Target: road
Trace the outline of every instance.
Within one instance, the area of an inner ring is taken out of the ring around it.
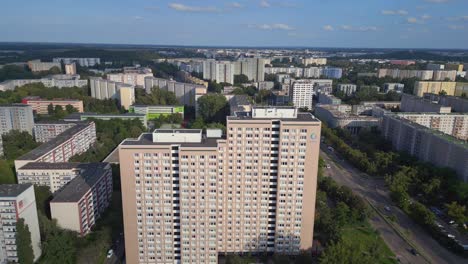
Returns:
[[[113,244],[112,248],[114,252],[114,253],[110,258],[106,258],[105,262],[103,263],[108,264],[117,264],[126,263],[123,261],[122,260],[124,256],[124,237],[122,232],[113,242]]]
[[[382,178],[373,178],[363,173],[338,157],[334,152],[330,152],[322,143],[321,152],[321,157],[324,159],[325,163],[330,165],[330,169],[324,169],[325,176],[330,176],[338,183],[350,187],[355,193],[368,200],[371,205],[383,214],[393,214],[396,218],[395,227],[410,240],[414,247],[421,255],[417,256],[413,255],[410,251],[413,246],[406,242],[390,224],[385,221],[381,215],[375,214],[370,220],[372,226],[379,231],[382,237],[392,251],[395,253],[402,263],[432,263],[436,264],[443,263],[467,263],[467,260],[452,253],[439,244],[427,233],[414,222],[403,212],[392,203],[389,193]],[[385,206],[390,206],[390,212],[384,210]]]

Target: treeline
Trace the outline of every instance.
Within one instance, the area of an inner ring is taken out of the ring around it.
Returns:
[[[13,90],[5,91],[0,91],[0,104],[21,103],[22,98],[29,96],[38,96],[44,99],[49,99],[61,98],[82,100],[86,112],[107,113],[120,113],[124,110],[120,108],[117,100],[113,99],[98,100],[89,96],[89,92],[87,87],[74,87],[68,88],[46,87],[41,83],[33,83],[18,87]]]
[[[96,125],[97,140],[95,145],[85,153],[72,157],[71,161],[78,162],[100,162],[118,146],[124,139],[131,138],[136,138],[146,131],[146,129],[139,119],[131,120],[127,120],[113,119],[111,120],[93,120]]]
[[[319,260],[320,263],[340,263],[344,260],[348,263],[354,263],[358,264],[367,263],[393,263],[393,255],[375,230],[370,227],[368,221],[371,212],[365,201],[360,197],[354,194],[352,190],[345,186],[340,186],[329,177],[323,177],[323,160],[319,161],[318,187],[316,201],[315,232],[325,248]]]
[[[25,66],[11,65],[7,65],[0,69],[0,82],[2,82],[6,80],[19,79],[38,79],[51,74],[56,74],[60,73],[60,69],[54,69],[49,71],[37,72],[33,73]]]
[[[146,93],[144,89],[136,89],[136,95],[135,93],[136,100],[136,104],[143,105],[179,105],[179,102],[175,94],[175,93],[161,89],[158,87],[152,87],[150,94]]]
[[[326,142],[331,145],[344,157],[359,169],[371,175],[384,176],[387,183],[393,200],[403,210],[416,222],[426,228],[439,242],[456,251],[461,252],[455,245],[454,241],[441,234],[436,226],[434,213],[427,208],[431,206],[437,206],[445,208],[448,216],[455,220],[460,227],[468,220],[468,213],[466,207],[468,200],[468,184],[459,180],[453,170],[446,168],[440,168],[428,163],[420,162],[404,153],[395,152],[390,150],[391,143],[387,142],[376,132],[363,132],[357,137],[352,137],[345,131],[338,129],[331,129],[322,125],[322,135],[326,138]],[[466,229],[459,228],[461,232],[466,232]]]

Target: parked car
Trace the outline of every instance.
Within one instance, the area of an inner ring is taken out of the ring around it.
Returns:
[[[410,251],[410,253],[416,256],[420,255],[419,254],[414,248],[412,248],[408,251]]]
[[[114,252],[113,253],[113,249],[110,249],[107,254],[107,257],[108,259],[112,257]]]
[[[326,166],[327,169],[330,169],[331,167],[328,163]]]
[[[388,206],[385,206],[384,209],[388,212],[392,211],[390,210],[392,209]]]
[[[450,238],[455,239],[455,236],[451,234],[446,235]]]

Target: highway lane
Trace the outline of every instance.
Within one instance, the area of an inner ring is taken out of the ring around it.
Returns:
[[[366,199],[383,214],[391,214],[395,216],[398,230],[405,235],[420,253],[427,257],[430,263],[467,263],[467,260],[460,257],[449,251],[439,244],[434,239],[415,223],[403,212],[392,203],[383,178],[373,178],[361,172],[345,161],[341,160],[334,152],[331,152],[322,146],[321,156],[330,167],[330,169],[325,169],[325,175],[331,177],[340,184],[350,187],[354,191]],[[384,240],[401,261],[401,263],[429,263],[423,256],[415,256],[409,251],[413,247],[409,244],[379,215],[375,214],[370,220],[372,226],[380,232]],[[385,206],[390,206],[390,213],[384,210]]]

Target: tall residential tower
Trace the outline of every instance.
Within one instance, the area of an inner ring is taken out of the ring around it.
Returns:
[[[241,112],[227,118],[227,134],[223,137],[221,130],[208,130],[204,133],[198,129],[160,130],[143,134],[137,139],[126,139],[119,147],[122,187],[125,241],[127,263],[217,263],[219,254],[239,252],[265,252],[285,254],[297,254],[312,247],[321,122],[308,113],[298,113],[296,108],[288,107],[280,108],[254,107],[251,112]]]

